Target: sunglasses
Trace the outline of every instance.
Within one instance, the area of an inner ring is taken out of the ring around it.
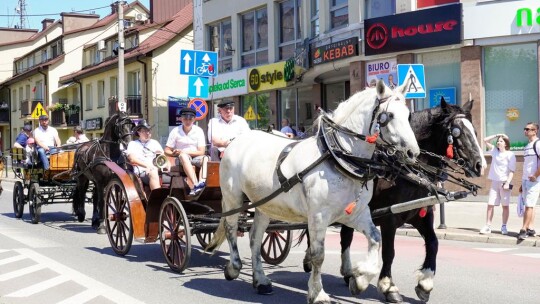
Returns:
[[[532,128],[524,128],[524,131],[536,131],[536,129]]]
[[[195,115],[189,114],[184,114],[180,116],[183,118],[190,119],[194,119],[195,117]]]

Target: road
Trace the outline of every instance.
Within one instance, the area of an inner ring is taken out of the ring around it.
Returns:
[[[105,235],[98,235],[91,229],[89,219],[79,224],[71,215],[71,207],[67,204],[43,206],[42,211],[42,222],[36,225],[30,224],[27,206],[22,220],[14,219],[12,207],[12,183],[3,182],[4,192],[0,198],[0,303],[28,304],[33,303],[193,303],[305,303],[308,275],[303,272],[301,263],[306,243],[292,249],[290,255],[282,265],[274,266],[265,265],[265,270],[274,283],[274,295],[258,296],[251,285],[251,265],[247,237],[240,238],[239,246],[244,266],[239,279],[229,282],[224,279],[222,268],[228,257],[225,244],[221,247],[222,252],[213,256],[202,253],[194,237],[194,249],[189,268],[182,274],[171,272],[164,260],[159,244],[135,244],[125,257],[115,256]],[[536,247],[450,241],[443,240],[440,245],[437,273],[430,303],[538,303],[540,272],[540,249]],[[335,303],[383,303],[383,297],[376,292],[375,280],[366,292],[357,297],[352,297],[339,274],[339,234],[332,227],[327,234],[323,281],[326,291]],[[423,260],[424,250],[421,238],[398,236],[393,275],[406,303],[421,303],[414,292],[415,280],[414,273]],[[358,234],[353,245],[353,262],[364,257],[366,245],[362,235]],[[92,208],[88,204],[87,213]]]

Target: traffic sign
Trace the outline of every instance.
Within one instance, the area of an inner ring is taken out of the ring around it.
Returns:
[[[404,84],[407,80],[410,80],[407,88],[406,89],[405,98],[426,98],[424,64],[397,64],[398,80],[398,85],[400,86]]]
[[[121,112],[127,112],[127,103],[124,101],[120,101],[119,99],[118,104],[118,110]]]
[[[47,115],[47,113],[40,102],[38,102],[35,107],[33,111],[32,112],[31,117],[34,118],[38,119],[41,115]]]
[[[217,76],[218,74],[218,57],[217,52],[202,51],[194,50],[180,50],[180,74],[189,75],[208,77]]]
[[[205,99],[209,97],[209,77],[189,76],[188,85],[188,97],[194,97],[205,98]]]
[[[196,114],[196,116],[195,120],[201,120],[205,118],[208,113],[208,106],[205,100],[201,98],[194,98],[189,101],[189,102],[187,106],[195,110]]]
[[[260,119],[260,116],[258,115],[256,116],[254,111],[251,105],[250,104],[244,115],[243,116],[245,120],[250,121],[256,120],[257,118]]]

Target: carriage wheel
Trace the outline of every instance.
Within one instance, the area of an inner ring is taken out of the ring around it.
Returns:
[[[28,198],[29,202],[29,209],[31,217],[31,221],[34,225],[35,224],[39,223],[41,214],[41,197],[39,191],[39,187],[38,183],[33,183],[30,185]]]
[[[280,231],[274,231],[266,232],[266,235],[262,242],[261,247],[261,255],[265,262],[272,265],[277,265],[283,262],[288,255],[291,248],[292,242],[292,234],[290,230],[284,230]]]
[[[14,183],[13,198],[13,203],[14,213],[16,218],[21,218],[23,214],[24,206],[24,195],[23,186],[22,182],[18,181]]]
[[[187,216],[179,200],[173,197],[168,197],[163,202],[160,209],[159,222],[160,222],[159,231],[160,242],[163,253],[169,266],[173,271],[181,273],[186,268],[189,263],[191,252],[191,234],[189,222],[187,220]]]
[[[207,247],[210,241],[211,240],[215,233],[214,231],[210,232],[197,233],[196,236],[199,243],[202,247],[204,249]]]
[[[133,239],[133,233],[131,217],[130,203],[123,183],[117,178],[113,178],[107,185],[105,189],[105,213],[105,224],[108,237],[112,248],[115,253],[122,256],[128,253],[131,247]]]

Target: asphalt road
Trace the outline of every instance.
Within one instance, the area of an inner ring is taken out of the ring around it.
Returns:
[[[27,206],[22,220],[14,219],[12,207],[12,183],[4,182],[4,192],[0,198],[0,303],[168,303],[305,303],[309,275],[303,272],[301,263],[305,248],[305,243],[293,248],[284,263],[278,266],[265,265],[265,270],[274,283],[274,294],[269,296],[257,295],[251,285],[251,263],[247,237],[239,238],[239,245],[244,267],[238,280],[225,281],[222,269],[228,258],[226,243],[221,247],[222,252],[213,256],[202,253],[196,239],[192,238],[194,247],[189,268],[181,275],[168,270],[158,243],[150,244],[135,243],[128,255],[120,257],[113,252],[105,235],[98,235],[91,229],[89,219],[80,224],[72,217],[70,205],[51,205],[42,207],[42,224],[30,224]],[[538,303],[540,272],[540,248],[532,247],[441,240],[439,251],[438,268],[430,303]],[[384,303],[383,297],[377,292],[374,281],[366,292],[357,297],[351,296],[339,273],[339,234],[332,227],[327,234],[323,281],[325,289],[335,303]],[[420,303],[414,291],[415,271],[422,262],[424,254],[422,238],[398,236],[393,274],[395,283],[400,289],[406,303]],[[353,262],[365,257],[366,241],[359,233],[353,244]],[[87,213],[92,209],[88,204]]]

